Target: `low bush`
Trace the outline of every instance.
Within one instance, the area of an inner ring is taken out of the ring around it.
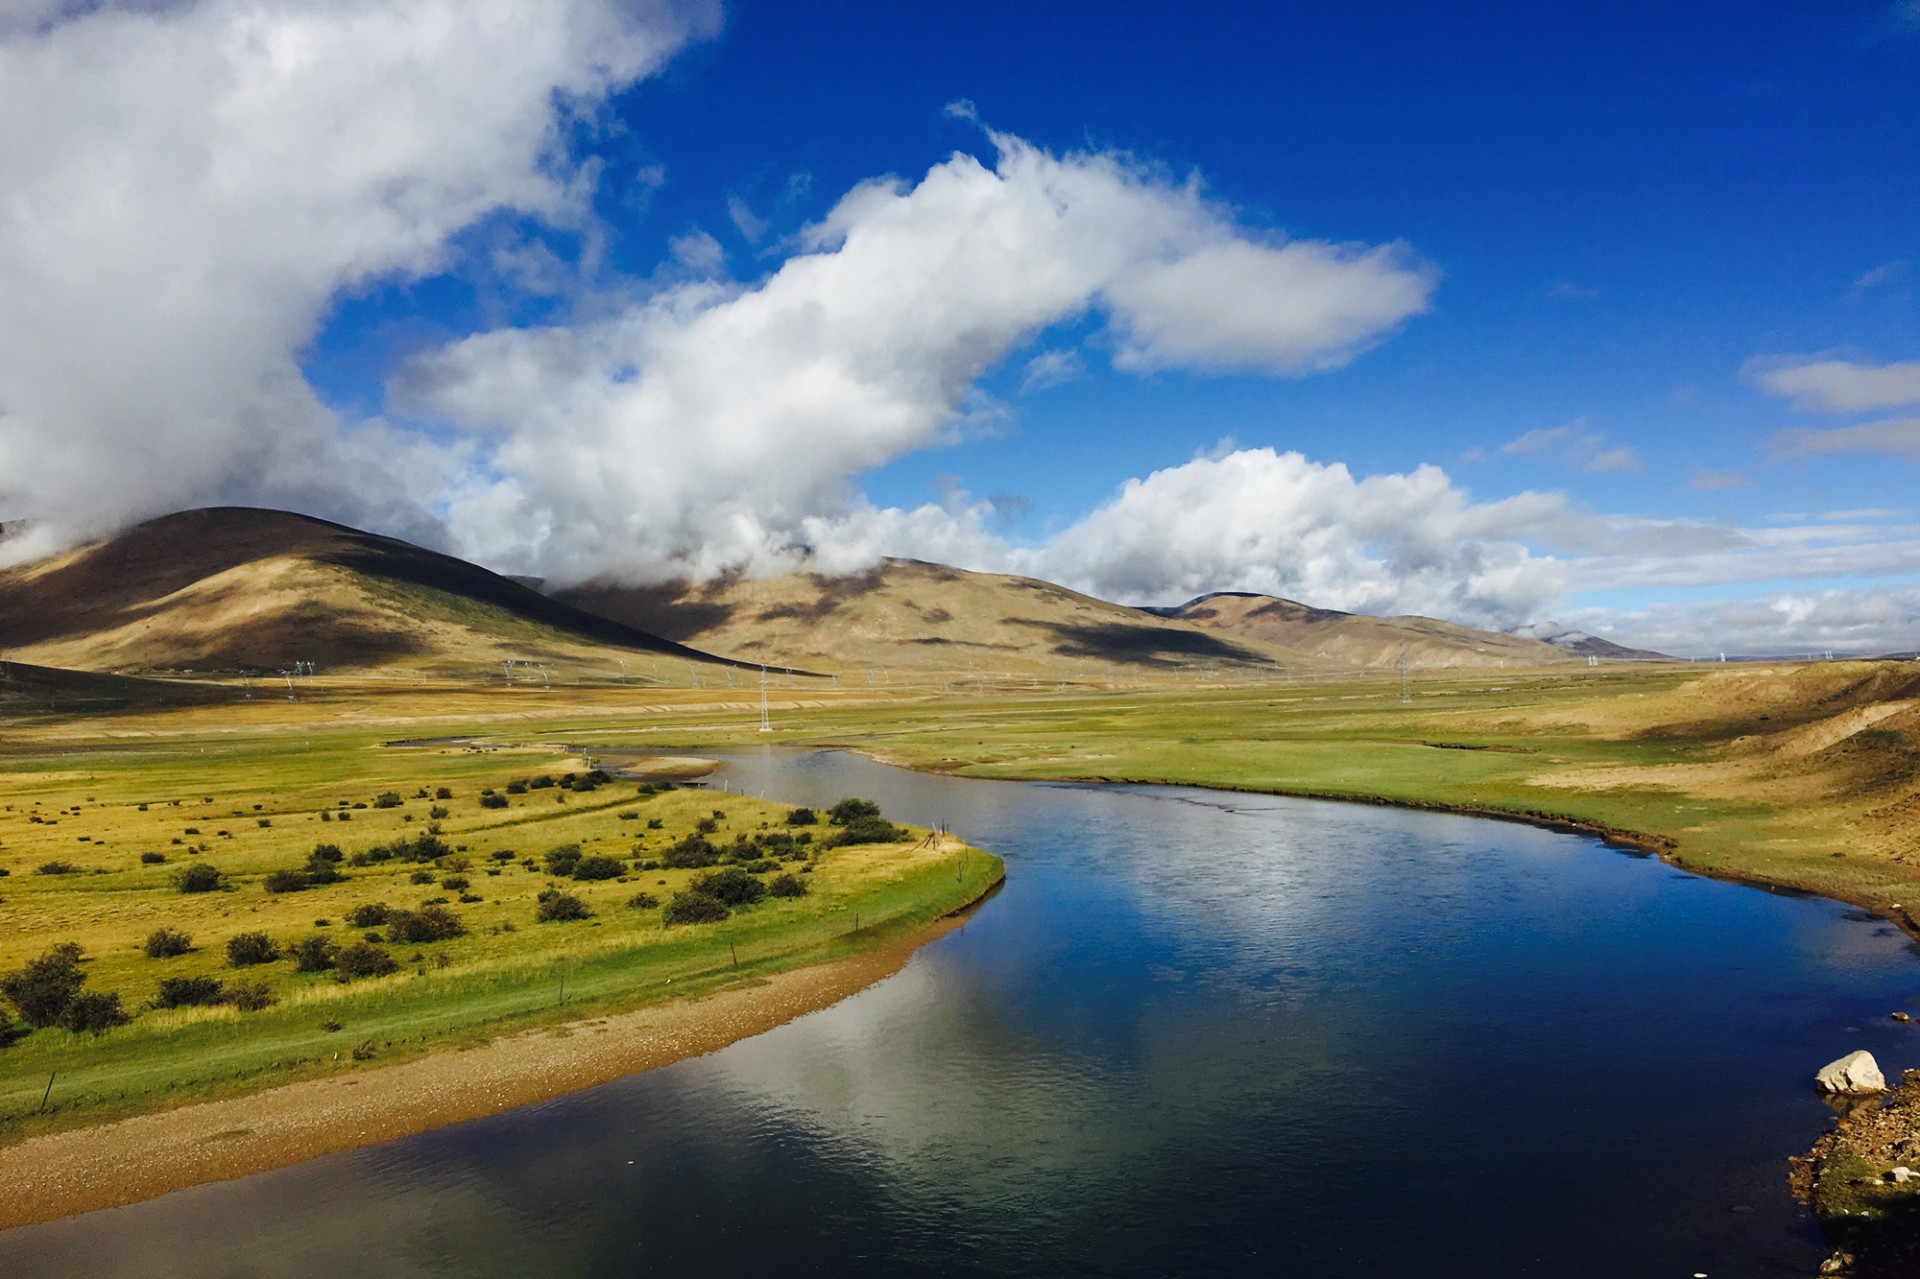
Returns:
[[[835,826],[846,826],[863,819],[880,817],[881,813],[879,805],[872,801],[849,797],[843,799],[831,807],[828,813],[828,821]]]
[[[664,924],[691,924],[717,922],[729,917],[730,911],[726,904],[710,894],[692,890],[687,890],[675,894],[663,909],[662,918]]]
[[[63,860],[52,860],[37,866],[34,873],[40,875],[62,875],[79,873],[81,868],[74,864]]]
[[[181,868],[173,875],[173,883],[179,892],[188,894],[215,891],[226,887],[222,871],[208,863],[196,863]]]
[[[692,892],[708,894],[729,907],[749,905],[761,899],[767,891],[763,883],[741,867],[728,867],[717,872],[700,876],[690,886]]]
[[[339,948],[329,937],[314,935],[302,939],[289,947],[288,951],[297,972],[309,973],[329,970],[336,965]]]
[[[876,816],[862,816],[842,825],[827,842],[829,847],[837,847],[859,844],[879,844],[899,842],[907,837],[907,832]]]
[[[56,1023],[60,1028],[76,1033],[100,1034],[111,1028],[126,1024],[133,1019],[123,1010],[118,993],[107,992],[83,992],[74,996],[61,1012]]]
[[[336,955],[335,968],[343,980],[388,975],[398,970],[398,964],[382,946],[366,941],[361,941],[342,948]]]
[[[153,1006],[160,1009],[208,1005],[220,1002],[226,990],[218,979],[209,976],[168,977],[161,981]]]
[[[76,944],[68,942],[56,945],[18,970],[0,976],[0,996],[4,996],[28,1025],[39,1028],[54,1025],[84,985],[86,977],[78,965],[83,950]]]
[[[143,864],[164,864],[167,860],[166,855],[156,851],[141,852],[139,860]]]
[[[420,943],[444,940],[463,935],[466,930],[458,915],[439,905],[427,905],[416,911],[397,910],[390,912],[386,921],[388,939],[396,943]]]
[[[239,1012],[255,1012],[264,1010],[278,1001],[265,982],[256,982],[236,986],[229,991],[227,999]]]
[[[818,815],[811,807],[799,807],[789,811],[785,818],[788,826],[809,826],[817,824],[819,820]]]
[[[435,821],[440,821],[450,817],[450,810],[445,807],[436,805],[430,808],[428,815],[430,820]]]
[[[594,881],[614,879],[625,872],[625,865],[620,859],[605,855],[595,855],[585,857],[578,861],[572,871],[572,877],[577,880],[586,881]]]
[[[556,847],[548,851],[543,858],[543,863],[548,873],[559,877],[570,877],[585,856],[578,844],[568,844]]]
[[[489,809],[503,809],[509,807],[509,802],[506,796],[495,792],[490,791],[480,794],[479,803],[482,808]]]
[[[157,959],[174,957],[187,953],[192,949],[190,935],[181,931],[163,927],[150,932],[143,945],[143,950],[148,957]]]
[[[271,894],[278,894],[305,890],[313,886],[311,879],[304,871],[285,869],[269,872],[263,882],[264,890]]]
[[[782,873],[768,882],[767,889],[770,895],[776,898],[796,898],[806,895],[808,890],[805,882],[792,873]]]
[[[557,922],[582,920],[590,917],[592,913],[584,901],[576,896],[554,890],[544,890],[537,898],[536,919],[541,922]]]
[[[643,891],[630,898],[626,904],[630,909],[652,909],[660,905],[659,898],[648,892]]]
[[[235,935],[227,941],[226,950],[230,966],[241,967],[262,964],[274,961],[279,957],[279,947],[265,932],[254,931]]]
[[[518,780],[507,783],[505,787],[505,792],[510,795],[527,793],[528,789],[528,783],[523,780]]]
[[[403,800],[396,792],[386,791],[378,795],[373,801],[373,807],[377,809],[389,809],[399,807],[403,804]]]
[[[459,891],[467,889],[470,885],[470,881],[465,875],[448,875],[440,881],[442,887],[451,891]]]
[[[381,901],[355,906],[347,912],[344,917],[349,926],[362,929],[376,927],[385,923],[391,913],[391,908]]]
[[[414,871],[410,876],[410,883],[422,885],[434,883],[435,877],[434,872],[423,869]]]
[[[658,830],[663,828],[663,819],[659,818],[649,818],[647,821],[647,830]]]
[[[454,793],[451,788],[444,786],[439,786],[435,792],[435,798],[441,800],[448,800],[454,797]]]
[[[677,869],[703,868],[714,865],[719,859],[719,850],[701,834],[690,834],[664,850],[659,859],[664,866]]]
[[[4,1009],[0,1009],[0,1050],[8,1047],[17,1039],[29,1033],[29,1029],[20,1024]]]

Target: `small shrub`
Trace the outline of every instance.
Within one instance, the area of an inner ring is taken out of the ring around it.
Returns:
[[[320,935],[314,935],[302,939],[289,947],[288,953],[293,960],[296,971],[306,973],[326,971],[334,967],[340,949],[331,939]]]
[[[709,894],[697,891],[687,890],[675,894],[663,909],[662,918],[664,924],[691,924],[717,922],[728,917],[730,911],[726,904]]]
[[[218,979],[208,976],[167,977],[161,981],[153,1006],[159,1009],[207,1005],[220,1002],[226,990]]]
[[[445,786],[441,786],[435,789],[434,797],[439,800],[448,800],[454,798],[454,793],[451,788]]]
[[[630,898],[626,904],[630,909],[652,909],[660,905],[659,898],[648,892],[643,891]]]
[[[17,1039],[30,1032],[3,1009],[0,1009],[0,1050],[8,1047]]]
[[[266,892],[273,894],[301,891],[313,887],[313,882],[307,873],[299,870],[282,869],[269,872],[263,883]]]
[[[192,949],[190,936],[184,932],[163,927],[150,932],[143,945],[144,953],[151,959],[175,957],[187,953]]]
[[[261,828],[270,828],[272,824],[271,819],[265,818],[261,818],[257,820],[257,826]]]
[[[388,975],[398,970],[398,964],[387,950],[375,943],[364,941],[354,943],[341,949],[336,956],[336,969],[343,980]]]
[[[319,814],[319,819],[323,822],[331,822],[333,819],[332,811],[323,809]]]
[[[881,844],[898,842],[906,838],[907,832],[876,816],[861,816],[841,826],[827,842],[830,848],[858,844]]]
[[[279,957],[279,948],[266,933],[257,931],[238,934],[228,940],[226,948],[229,964],[235,968],[272,962]]]
[[[711,834],[717,831],[719,823],[714,817],[708,817],[699,819],[694,828],[696,834],[705,835]]]
[[[56,1024],[71,1032],[100,1034],[111,1028],[126,1024],[133,1019],[122,1009],[119,994],[107,992],[83,992],[74,996],[61,1012]]]
[[[430,807],[428,815],[430,820],[435,821],[439,821],[445,819],[450,816],[450,810],[442,806],[436,806]]]
[[[697,893],[703,892],[731,907],[753,904],[762,898],[767,890],[763,883],[740,867],[728,867],[717,872],[698,877],[691,886],[691,890]]]
[[[403,800],[396,792],[386,791],[378,795],[373,802],[373,807],[377,809],[389,809],[399,807],[403,804]]]
[[[807,895],[807,885],[797,876],[790,873],[782,873],[768,882],[767,889],[770,895],[777,898],[795,898]]]
[[[577,880],[590,881],[613,879],[625,872],[625,866],[619,859],[605,855],[594,855],[583,858],[576,863],[572,871],[572,877]]]
[[[659,818],[649,818],[647,821],[647,830],[658,830],[663,828],[663,819]]]
[[[517,780],[508,783],[505,788],[505,792],[510,795],[517,794],[525,794],[528,790],[528,783],[522,780]]]
[[[262,1011],[278,1001],[263,981],[236,986],[228,992],[228,1000],[239,1012],[253,1012]]]
[[[590,917],[592,913],[584,901],[573,895],[547,889],[539,894],[537,901],[536,919],[541,922],[553,922],[582,920]]]
[[[79,873],[80,868],[72,863],[62,860],[52,860],[35,867],[35,873],[41,875],[62,875]]]
[[[555,784],[555,779],[550,775],[542,774],[528,780],[526,784],[530,789],[538,790],[552,788]]]
[[[441,887],[451,891],[459,891],[467,889],[470,885],[470,881],[465,875],[450,875],[441,880]]]
[[[851,797],[843,799],[834,805],[828,812],[828,821],[835,826],[845,826],[864,818],[879,818],[881,814],[879,805],[871,801]]]
[[[337,845],[330,843],[320,843],[315,845],[308,857],[309,869],[324,865],[338,865],[345,859],[342,851]]]
[[[209,863],[197,863],[182,868],[174,874],[173,881],[177,890],[182,893],[200,893],[218,890],[225,886],[223,872]]]
[[[391,913],[391,908],[381,901],[357,906],[349,910],[344,917],[349,926],[362,929],[376,927],[385,923]]]
[[[479,799],[479,803],[482,808],[491,809],[503,809],[509,807],[509,802],[505,795],[492,792],[482,793]]]
[[[441,905],[427,905],[416,911],[396,910],[390,913],[386,922],[388,938],[394,943],[413,944],[438,941],[464,935],[466,930],[458,915]]]
[[[29,1026],[38,1027],[54,1025],[85,983],[87,977],[78,967],[82,948],[68,941],[56,945],[18,970],[0,976],[0,991]]]
[[[155,851],[141,852],[139,861],[143,864],[164,864],[167,860],[165,854]]]
[[[659,860],[667,867],[678,869],[702,868],[715,864],[719,857],[719,851],[701,834],[691,834],[664,850]]]
[[[549,874],[562,877],[570,877],[585,856],[577,844],[569,844],[556,847],[545,854],[543,861],[545,867]]]
[[[786,824],[790,826],[808,826],[815,825],[819,822],[818,814],[811,807],[799,807],[789,811],[786,817]]]
[[[423,885],[434,882],[435,876],[433,872],[423,869],[414,871],[410,876],[410,882]]]

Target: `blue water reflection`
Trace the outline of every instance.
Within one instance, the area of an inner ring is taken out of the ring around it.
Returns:
[[[1891,1068],[1915,1064],[1914,1031],[1884,1017],[1915,994],[1920,964],[1898,933],[1829,903],[1709,883],[1565,834],[1429,814],[1167,788],[1022,785],[917,776],[841,754],[761,754],[728,762],[727,785],[806,803],[865,794],[906,820],[945,823],[1009,860],[1009,886],[960,930],[927,947],[896,977],[844,1003],[713,1055],[562,1099],[378,1148],[0,1237],[0,1274],[188,1276],[836,1274],[1312,1274],[1457,1276],[1804,1275],[1822,1256],[1817,1235],[1785,1192],[1783,1160],[1825,1126],[1809,1073],[1843,1051],[1867,1046]]]

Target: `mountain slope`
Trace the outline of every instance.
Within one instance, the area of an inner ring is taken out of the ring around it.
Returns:
[[[394,539],[295,514],[248,508],[210,508],[164,516],[62,555],[0,571],[0,654],[18,661],[85,670],[275,670],[306,660],[330,669],[405,665],[437,669],[492,664],[511,658],[578,662],[631,651],[707,661],[706,655],[608,619],[586,614],[472,564]]]
[[[1241,640],[1287,647],[1327,662],[1373,668],[1397,667],[1404,649],[1406,664],[1418,670],[1509,665],[1537,666],[1578,660],[1572,655],[1540,640],[1481,630],[1420,616],[1378,617],[1318,609],[1286,599],[1250,593],[1226,592],[1204,595],[1175,608],[1148,611]]]
[[[1539,640],[1574,653],[1610,660],[1669,661],[1676,660],[1666,655],[1648,650],[1630,648],[1588,633],[1563,626],[1553,621],[1543,621],[1512,628],[1506,634]]]
[[[1132,666],[1161,671],[1214,667],[1264,668],[1307,661],[1298,653],[1266,642],[1219,634],[1100,600],[1040,580],[966,571],[919,561],[890,559],[863,574],[838,579],[805,573],[761,580],[719,579],[699,586],[680,582],[645,588],[592,583],[558,593],[566,603],[739,660],[781,662],[822,670],[901,669],[1040,678],[1053,674],[1095,677]]]

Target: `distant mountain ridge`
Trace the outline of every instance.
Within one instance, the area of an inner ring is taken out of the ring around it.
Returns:
[[[1318,608],[1280,597],[1246,592],[1214,592],[1177,606],[1144,610],[1160,616],[1231,635],[1291,649],[1328,663],[1375,669],[1397,667],[1403,658],[1411,669],[1439,669],[1505,665],[1548,665],[1574,661],[1572,655],[1537,639],[1482,630],[1421,616],[1379,617]]]
[[[1610,660],[1657,661],[1672,661],[1677,659],[1654,651],[1627,647],[1583,631],[1563,626],[1557,622],[1546,620],[1508,629],[1505,633],[1541,641],[1569,651]]]

